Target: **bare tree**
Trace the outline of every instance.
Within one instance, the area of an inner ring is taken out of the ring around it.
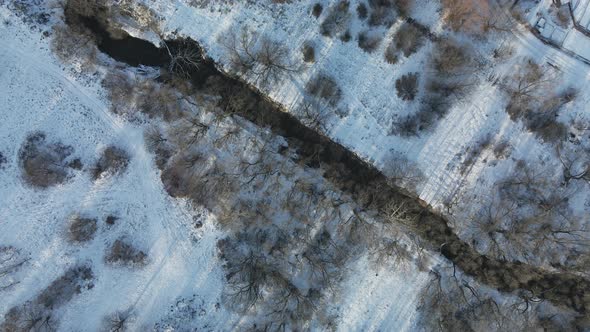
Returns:
[[[20,282],[15,275],[31,258],[24,256],[21,251],[14,247],[10,246],[0,246],[0,292],[8,290]]]
[[[312,78],[306,85],[306,91],[312,96],[316,97],[321,100],[328,103],[329,105],[334,106],[339,102],[342,96],[342,92],[336,81],[332,77],[324,73],[320,73]]]
[[[340,0],[330,7],[329,11],[320,26],[320,33],[325,36],[330,37],[337,35],[341,33],[345,30],[349,23],[351,18],[351,14],[349,13],[350,3],[348,0]]]
[[[416,193],[419,187],[422,183],[424,179],[424,176],[418,167],[404,156],[392,150],[384,159],[383,164],[383,171],[392,185],[403,188],[411,194]]]
[[[404,100],[408,100],[410,101],[414,99],[418,91],[418,81],[419,73],[409,73],[402,76],[396,80],[395,85],[397,92],[398,97]]]
[[[130,308],[126,310],[119,310],[105,317],[104,322],[104,327],[106,331],[111,332],[124,332],[129,330],[129,326],[132,322],[134,318],[133,310]]]
[[[422,45],[424,41],[425,37],[423,32],[414,25],[409,23],[404,23],[399,29],[396,33],[392,42],[395,44],[396,49],[402,52],[405,57],[409,57],[419,49]]]
[[[58,141],[51,142],[43,132],[36,132],[28,135],[26,139],[19,150],[19,162],[24,180],[31,185],[40,188],[46,188],[66,181],[69,175],[69,170],[70,166],[68,160],[74,152],[73,146],[66,145]]]
[[[442,0],[443,10],[443,20],[452,30],[464,32],[479,37],[485,37],[487,32],[494,31],[507,32],[511,31],[511,20],[509,16],[503,12],[503,9],[494,3],[478,0]]]
[[[246,29],[239,31],[231,30],[223,37],[223,44],[228,49],[230,56],[230,64],[233,69],[242,74],[253,76],[256,82],[264,86],[275,83],[281,79],[284,74],[297,72],[301,69],[291,61],[288,48],[280,42],[271,39],[264,35],[261,36]]]
[[[590,151],[573,151],[564,147],[565,143],[557,145],[556,150],[560,161],[563,167],[563,174],[565,185],[567,186],[571,180],[583,180],[590,184]]]
[[[497,186],[498,192],[486,197],[483,203],[483,208],[472,216],[473,244],[481,250],[503,260],[518,260],[533,261],[539,263],[561,263],[560,253],[572,251],[587,252],[590,241],[588,230],[579,217],[575,215],[569,205],[569,200],[572,192],[558,186],[555,182],[547,178],[542,172],[530,167],[525,162],[519,162],[514,173],[503,180]]]
[[[531,59],[526,58],[521,60],[512,75],[505,77],[501,83],[501,87],[510,95],[510,103],[508,107],[508,111],[512,118],[519,116],[526,109],[542,103],[543,98],[550,94],[550,84],[555,78],[551,71],[551,67],[542,67]]]
[[[192,43],[186,40],[179,43],[175,43],[174,47],[170,48],[165,41],[164,44],[169,56],[168,70],[171,72],[184,77],[190,77],[191,73],[192,72],[199,69],[202,61],[202,54],[196,43]]]

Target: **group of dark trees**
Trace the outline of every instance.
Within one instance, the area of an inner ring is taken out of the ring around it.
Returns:
[[[179,88],[178,82],[153,83],[148,79],[133,79],[127,74],[115,73],[104,82],[115,104],[122,109],[139,110],[150,117],[164,119],[167,124],[150,126],[146,131],[146,143],[155,156],[166,190],[175,197],[189,197],[195,204],[204,206],[217,216],[219,226],[229,234],[218,242],[219,253],[224,262],[226,285],[223,303],[251,317],[261,327],[271,329],[306,329],[329,298],[334,295],[346,263],[367,251],[380,264],[384,261],[407,261],[413,258],[407,242],[396,235],[394,225],[416,224],[416,216],[403,205],[393,201],[386,211],[386,222],[374,222],[379,213],[368,213],[361,204],[335,189],[318,175],[322,170],[322,160],[298,159],[296,150],[266,132],[247,123],[231,109],[253,108],[248,93],[226,94],[220,103],[212,93],[226,89],[225,83],[213,77],[206,83],[205,94],[192,91],[190,96],[180,97],[174,89]],[[505,222],[513,209],[488,209],[499,215],[502,222],[484,224],[491,243],[510,232],[522,236],[526,244],[520,242],[498,245],[498,250],[527,253],[530,247],[547,248],[564,242],[559,224],[532,223],[540,218],[570,216],[563,208],[564,199],[540,194],[539,184],[524,173],[514,181],[506,180],[499,189],[498,196],[506,201],[523,201],[518,210],[535,216],[522,223]],[[439,39],[430,63],[435,75],[423,79],[427,90],[419,111],[398,124],[401,135],[415,135],[428,128],[447,111],[452,98],[461,98],[474,83],[471,76],[479,67],[472,50],[451,39]],[[265,87],[278,82],[288,74],[300,70],[293,62],[286,46],[265,36],[243,30],[226,34],[222,40],[230,53],[229,65],[233,70]],[[424,298],[423,308],[438,308],[445,311],[435,313],[437,327],[445,329],[477,328],[478,317],[499,313],[498,304],[491,297],[481,296],[470,283],[456,278],[441,281],[443,277],[434,273],[433,283],[435,291]],[[360,19],[368,18],[369,26],[391,26],[399,15],[407,15],[409,5],[398,1],[376,0],[356,9]],[[351,17],[349,1],[340,1],[324,12],[321,6],[313,6],[313,15],[324,18],[320,28],[324,35],[345,38]],[[343,93],[330,75],[319,73],[305,86],[306,92],[324,105],[335,106]],[[403,23],[391,49],[396,50],[389,61],[401,54],[410,57],[425,40],[425,35],[413,25]],[[112,264],[145,265],[146,254],[120,238],[109,249],[105,259]],[[95,178],[106,172],[116,173],[128,166],[127,153],[114,148],[107,149],[94,168]],[[417,98],[419,77],[415,72],[400,77],[395,86],[400,98],[408,101]],[[396,161],[391,163],[400,168],[399,172],[392,167],[392,184],[405,186],[419,182],[420,175]],[[172,58],[172,68],[180,68],[180,74],[200,65],[194,54],[189,50]],[[74,223],[70,230],[79,242],[93,235],[92,222]],[[362,33],[357,40],[368,50],[375,49],[379,42]],[[586,173],[573,165],[568,174],[570,179],[585,179]],[[311,63],[315,55],[311,44],[302,49],[304,60]],[[129,316],[115,313],[112,318],[115,326],[124,326]],[[507,326],[502,317],[493,322],[500,329]],[[321,121],[307,110],[311,124]],[[369,202],[375,197],[367,197],[364,201]],[[478,216],[478,222],[488,219]],[[154,95],[164,96],[151,100]]]
[[[58,141],[53,141],[47,137],[42,131],[29,134],[19,150],[19,162],[23,179],[28,184],[34,187],[41,188],[46,188],[63,183],[71,176],[71,170],[81,170],[83,165],[80,159],[73,156],[74,150],[73,146],[65,145]],[[104,174],[115,174],[124,171],[127,166],[129,159],[127,152],[120,148],[114,146],[110,146],[103,150],[102,154],[95,164],[91,169],[92,176],[95,180]]]
[[[501,88],[508,94],[509,100],[506,110],[513,120],[521,120],[524,126],[545,142],[564,141],[567,131],[566,125],[556,119],[563,106],[575,99],[577,92],[573,89],[555,90],[554,85],[559,76],[554,68],[537,64],[532,59],[524,58],[517,63],[512,75],[506,76],[500,83]]]
[[[20,305],[12,307],[6,314],[0,326],[0,330],[5,331],[57,331],[58,327],[58,322],[56,316],[55,311],[70,301],[77,295],[93,287],[94,274],[91,268],[84,265],[74,266],[65,271],[63,275],[56,279],[44,289],[36,296]]]
[[[246,29],[239,30],[241,31],[230,30],[223,36],[221,41],[226,48],[228,52],[231,69],[239,73],[245,77],[251,77],[258,84],[265,87],[276,83],[288,73],[298,72],[301,68],[291,60],[289,49],[281,42],[274,40],[267,36],[252,32]]]
[[[477,202],[483,207],[472,217],[473,237],[473,244],[484,253],[503,260],[513,260],[536,264],[549,264],[555,267],[574,265],[580,263],[568,254],[587,255],[590,241],[590,231],[582,218],[571,210],[569,203],[570,197],[576,192],[565,186],[561,186],[559,180],[547,171],[542,171],[523,161],[519,161],[515,166],[514,171],[496,184],[496,191],[485,197],[483,202]]]
[[[26,183],[33,186],[41,188],[45,188],[65,182],[70,175],[70,170],[78,167],[79,159],[75,159],[72,156],[75,149],[71,146],[65,145],[58,141],[50,141],[44,132],[36,132],[30,134],[22,145],[19,151],[19,160],[23,178]],[[78,164],[74,161],[78,160]]]
[[[454,102],[462,100],[476,83],[477,79],[474,75],[483,65],[476,59],[473,49],[460,44],[452,39],[441,39],[435,44],[435,48],[431,56],[430,65],[432,70],[425,79],[425,91],[422,96],[418,110],[412,114],[404,116],[393,124],[392,132],[404,136],[415,136],[432,127],[440,119],[444,117]],[[406,85],[413,82],[406,78],[406,82],[400,81]]]
[[[577,329],[584,329],[587,323],[581,315],[575,318],[565,311],[550,307],[551,305],[536,297],[523,291],[519,297],[504,295],[501,301],[497,292],[487,290],[471,279],[458,271],[454,266],[442,266],[430,272],[429,280],[420,295],[418,320],[421,327],[429,331],[559,331],[564,329],[573,331]]]

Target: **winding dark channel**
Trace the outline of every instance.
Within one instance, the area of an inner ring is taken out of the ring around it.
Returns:
[[[252,101],[245,108],[231,111],[263,127],[269,127],[275,134],[285,137],[309,167],[317,167],[321,163],[325,178],[341,190],[364,204],[366,209],[385,211],[387,204],[393,200],[405,203],[417,217],[417,223],[411,228],[457,267],[480,282],[503,292],[517,292],[526,298],[541,298],[561,307],[574,310],[584,316],[590,307],[590,281],[580,276],[566,272],[556,273],[523,263],[502,261],[478,253],[454,233],[445,217],[437,214],[425,203],[402,189],[390,185],[386,177],[373,166],[362,160],[351,151],[322,134],[307,127],[254,87],[235,77],[220,71],[214,62],[205,56],[205,52],[196,41],[188,39],[166,40],[168,47],[172,49],[182,44],[190,43],[204,57],[200,68],[190,71],[190,79],[197,89],[202,88],[205,82],[212,77],[223,81],[224,88],[220,105],[223,110],[231,98],[237,94],[246,94]],[[98,49],[117,60],[132,66],[146,65],[166,68],[170,59],[167,51],[148,42],[128,35],[121,38],[112,38],[107,29],[93,18],[85,17],[79,20],[96,35]]]

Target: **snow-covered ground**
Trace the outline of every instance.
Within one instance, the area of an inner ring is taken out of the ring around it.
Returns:
[[[319,24],[334,1],[320,1],[325,6],[322,14],[318,20],[311,13],[311,4],[307,2],[294,2],[286,4],[270,4],[270,0],[252,4],[234,2],[231,6],[218,5],[225,10],[193,7],[190,1],[145,1],[163,20],[161,27],[164,34],[172,33],[189,36],[201,42],[211,57],[222,64],[227,64],[227,50],[221,41],[230,30],[245,27],[267,35],[288,45],[293,58],[298,59],[301,47],[307,40],[316,44],[316,63],[306,66],[302,72],[289,74],[288,78],[272,87],[267,93],[290,111],[303,100],[305,83],[317,73],[325,72],[334,77],[342,89],[343,100],[339,103],[347,115],[330,119],[327,134],[365,159],[386,170],[388,157],[394,152],[400,152],[416,163],[427,179],[417,194],[435,208],[443,210],[443,203],[452,200],[462,189],[474,184],[485,167],[477,162],[489,159],[490,155],[485,153],[476,162],[469,172],[462,173],[459,166],[466,150],[485,135],[492,135],[498,139],[508,140],[515,150],[554,149],[530,137],[520,125],[511,121],[503,109],[508,101],[499,88],[481,77],[480,84],[466,100],[456,103],[443,120],[431,131],[414,138],[404,138],[389,134],[391,123],[416,110],[417,103],[409,103],[398,98],[395,93],[395,80],[405,73],[423,70],[431,44],[427,43],[409,58],[403,58],[395,65],[387,64],[383,58],[383,51],[389,39],[400,26],[395,24],[386,32],[384,40],[376,51],[370,54],[359,48],[355,40],[356,32],[362,30],[363,23],[356,18],[351,25],[352,41],[345,43],[336,38],[323,37],[320,33]],[[491,38],[499,38],[497,45],[513,49],[512,55],[492,72],[497,77],[509,74],[516,60],[525,57],[531,57],[542,64],[550,63],[563,73],[562,82],[586,85],[590,67],[542,42],[520,25],[512,33],[504,36],[491,34]],[[441,34],[438,7],[431,4],[426,6],[416,4],[412,12],[418,20],[428,24],[433,32]],[[492,49],[482,48],[478,55],[489,58]],[[585,48],[586,41],[568,35],[568,43],[571,38]],[[574,108],[586,109],[581,95]],[[353,17],[356,2],[352,1],[350,6]],[[504,174],[488,174],[496,178]],[[588,90],[580,88],[581,94]]]
[[[206,316],[201,323],[213,327],[232,323],[232,315],[215,308],[215,302],[221,290],[223,275],[215,253],[215,243],[219,234],[205,214],[192,208],[185,200],[172,199],[164,190],[151,156],[144,147],[143,130],[111,115],[96,82],[79,81],[57,62],[48,50],[47,39],[41,39],[41,33],[33,33],[5,10],[0,8],[0,17],[10,23],[0,25],[0,40],[4,46],[0,52],[3,67],[0,77],[0,150],[9,161],[0,173],[0,245],[17,247],[31,257],[30,261],[22,267],[20,283],[0,294],[0,317],[12,307],[30,299],[70,267],[79,263],[90,264],[95,276],[94,287],[76,297],[64,307],[59,331],[97,330],[103,318],[117,310],[132,309],[139,323],[151,326],[164,315],[179,297],[195,296],[205,301]],[[104,146],[113,143],[124,147],[132,153],[130,165],[125,173],[113,178],[104,178],[94,183],[86,172],[78,171],[66,183],[44,190],[33,189],[22,182],[18,165],[18,148],[27,135],[35,131],[43,131],[51,138],[73,146],[85,166],[90,166]],[[137,270],[104,265],[103,257],[108,245],[120,237],[128,237],[148,255],[149,265]],[[67,222],[74,213],[98,219],[98,230],[96,238],[83,246],[75,246],[66,241]],[[105,223],[107,214],[120,217],[112,227]],[[196,232],[192,226],[196,218],[201,218],[205,225]]]
[[[81,263],[91,265],[95,275],[94,286],[78,295],[60,309],[60,331],[97,330],[106,315],[131,308],[135,315],[134,330],[148,330],[155,325],[163,330],[170,321],[200,329],[223,330],[239,329],[240,317],[218,305],[224,282],[223,270],[216,254],[216,242],[223,235],[207,212],[192,206],[185,200],[171,198],[163,188],[158,170],[145,146],[142,126],[125,120],[111,113],[99,76],[86,77],[59,63],[49,50],[48,40],[38,31],[32,31],[4,8],[0,6],[0,60],[0,153],[9,160],[0,171],[0,246],[15,246],[31,258],[17,274],[18,284],[6,291],[1,291],[0,315],[5,315],[10,308],[31,299],[71,266]],[[242,2],[220,11],[193,7],[183,0],[146,2],[164,19],[163,32],[190,36],[202,43],[210,56],[222,63],[227,60],[227,51],[220,40],[226,31],[245,26],[286,43],[295,58],[305,42],[311,40],[316,47],[316,62],[299,73],[294,73],[269,91],[270,97],[290,108],[302,102],[306,82],[318,73],[326,72],[335,77],[342,90],[344,116],[331,118],[327,134],[367,160],[386,170],[386,162],[393,152],[400,152],[416,163],[426,177],[418,195],[439,210],[453,198],[484,194],[491,189],[497,179],[511,172],[517,159],[558,167],[553,147],[540,141],[504,112],[507,101],[497,85],[483,78],[467,100],[456,103],[432,131],[415,138],[403,138],[389,134],[391,124],[397,119],[416,110],[417,105],[399,99],[395,92],[395,80],[405,73],[423,70],[432,44],[428,41],[410,59],[402,57],[395,66],[385,62],[382,55],[388,40],[401,25],[394,24],[377,50],[372,54],[361,51],[353,37],[365,27],[355,19],[351,26],[353,40],[348,43],[320,36],[318,20],[310,14],[310,4],[302,1],[281,5],[263,1],[255,4]],[[404,331],[416,330],[417,302],[429,276],[415,267],[374,269],[364,258],[349,267],[349,276],[338,286],[347,291],[340,295],[337,322],[339,330],[381,330]],[[115,143],[131,153],[131,163],[123,174],[92,181],[86,171],[75,171],[72,178],[60,185],[44,190],[32,189],[21,180],[17,151],[27,135],[36,131],[45,132],[50,139],[72,145],[86,167],[90,167],[104,147]],[[525,31],[515,31],[513,36],[500,42],[514,48],[513,57],[493,72],[500,77],[521,57],[526,56],[558,67],[564,82],[573,82],[581,92],[560,117],[565,122],[588,119],[588,66],[544,44]],[[111,266],[104,263],[104,252],[118,238],[128,238],[148,255],[148,265],[139,269]],[[75,214],[98,218],[99,226],[95,239],[81,246],[66,242],[66,222]],[[496,161],[491,149],[485,149],[465,172],[460,166],[466,153],[477,142],[490,134],[494,142],[508,141],[512,148],[512,158]],[[442,33],[436,2],[419,0],[411,15],[437,33]],[[572,200],[581,214],[590,203],[581,190]],[[104,223],[109,214],[120,218],[113,227]],[[192,225],[201,220],[204,226],[198,229]],[[323,1],[325,9],[335,1]],[[140,31],[133,31],[134,35],[145,37]],[[198,319],[188,318],[198,311]]]
[[[505,110],[509,99],[496,80],[512,75],[523,58],[530,58],[548,70],[554,78],[551,84],[557,93],[570,86],[578,91],[576,99],[562,108],[558,119],[569,127],[574,121],[587,121],[588,110],[590,66],[579,60],[541,41],[521,24],[515,25],[510,33],[488,33],[488,41],[475,41],[476,55],[490,66],[477,75],[478,83],[466,97],[454,103],[447,115],[432,128],[416,137],[406,138],[390,134],[391,124],[418,109],[418,103],[400,100],[395,93],[395,80],[408,72],[423,72],[428,62],[428,54],[434,45],[426,41],[417,53],[392,65],[383,60],[383,52],[388,42],[400,26],[399,22],[384,32],[384,39],[375,52],[368,53],[359,48],[356,41],[357,32],[369,27],[355,16],[357,1],[350,1],[352,41],[344,42],[336,37],[330,38],[321,35],[319,26],[329,11],[338,1],[320,1],[324,9],[319,18],[312,16],[310,2],[297,1],[281,4],[270,1],[250,2],[234,2],[230,5],[218,4],[200,7],[193,1],[175,0],[171,1],[144,1],[162,20],[160,27],[164,35],[188,36],[200,42],[215,61],[228,67],[229,50],[223,43],[229,32],[245,28],[268,36],[288,46],[293,60],[301,62],[300,50],[307,40],[316,46],[316,63],[305,65],[302,71],[288,74],[284,79],[271,87],[259,87],[289,111],[296,110],[305,98],[305,86],[317,73],[326,73],[334,78],[342,90],[342,99],[338,105],[340,117],[335,115],[327,120],[326,134],[386,172],[392,155],[399,152],[413,162],[426,178],[417,191],[418,196],[442,213],[453,212],[448,205],[464,201],[458,216],[449,216],[460,234],[471,226],[469,216],[487,202],[485,197],[493,194],[497,183],[515,170],[519,159],[553,169],[553,173],[547,176],[555,180],[561,177],[561,170],[554,143],[546,143],[525,128],[521,122],[512,120]],[[438,5],[417,3],[409,13],[428,26],[433,33],[445,35],[440,19],[440,11]],[[494,145],[504,142],[510,146],[511,155],[507,158],[494,156],[492,146],[481,151],[467,168],[461,166],[470,152],[485,137],[490,137]],[[582,224],[589,222],[588,187],[573,194],[569,202]],[[564,44],[585,54],[589,38],[570,32]],[[492,57],[493,50],[503,48],[511,52],[505,59],[497,60]],[[528,13],[532,17],[538,7]]]
[[[111,113],[98,76],[84,76],[61,64],[50,52],[48,40],[38,31],[32,31],[4,8],[0,8],[0,42],[4,45],[0,52],[2,67],[0,74],[0,151],[9,160],[0,171],[0,246],[14,246],[31,258],[16,274],[17,285],[0,292],[0,317],[4,316],[9,309],[33,298],[73,265],[82,264],[90,265],[94,274],[93,287],[76,296],[58,310],[59,331],[97,331],[106,317],[117,311],[131,310],[133,314],[132,330],[166,329],[169,324],[185,329],[224,331],[238,329],[240,316],[219,305],[224,278],[221,264],[216,254],[216,242],[223,234],[217,229],[206,211],[191,206],[186,200],[171,198],[163,188],[159,173],[144,143],[142,125],[130,123]],[[340,286],[351,291],[341,295],[339,330],[384,330],[407,331],[415,329],[417,297],[429,275],[414,268],[373,270],[364,259],[350,268],[352,277]],[[132,160],[124,173],[93,181],[85,170],[75,171],[72,177],[64,183],[44,190],[36,189],[24,184],[18,162],[18,150],[28,134],[36,131],[46,132],[48,138],[75,147],[74,155],[80,158],[86,170],[92,165],[104,147],[114,144],[130,152]],[[148,265],[137,269],[112,266],[104,262],[105,251],[116,239],[127,238],[148,256]],[[67,221],[75,214],[98,219],[98,232],[92,241],[77,246],[67,241]],[[106,225],[105,220],[110,214],[119,218],[113,226]],[[204,226],[197,229],[192,225],[201,220]]]

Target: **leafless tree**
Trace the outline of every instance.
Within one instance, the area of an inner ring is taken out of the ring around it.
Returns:
[[[164,45],[169,55],[168,71],[184,77],[190,77],[191,73],[192,72],[199,69],[202,59],[201,51],[196,44],[186,41],[176,44],[171,49],[164,41]]]
[[[341,100],[342,92],[336,81],[330,76],[324,73],[320,73],[308,81],[306,85],[306,91],[312,96],[316,97],[320,100],[328,103],[329,105],[334,106]]]
[[[396,49],[403,53],[405,57],[409,57],[419,49],[422,45],[424,41],[425,37],[422,31],[415,26],[409,23],[404,23],[399,29],[396,33],[393,39]]]
[[[330,37],[337,35],[343,32],[346,28],[351,19],[351,15],[349,11],[350,6],[350,2],[347,0],[341,0],[336,2],[333,6],[329,8],[329,11],[324,20],[320,26],[320,33],[325,36]]]
[[[532,101],[538,101],[543,94],[546,94],[550,84],[554,79],[550,67],[542,67],[531,59],[526,58],[521,60],[518,66],[511,76],[506,77],[501,83],[501,87],[510,94],[512,107],[522,108],[530,106],[526,105]]]
[[[68,159],[74,153],[74,148],[57,141],[52,142],[43,132],[36,132],[28,135],[26,139],[19,150],[19,162],[24,180],[31,185],[40,188],[46,188],[66,181],[69,175],[69,170]]]
[[[200,115],[191,113],[186,115],[178,121],[174,123],[170,133],[171,139],[175,145],[179,147],[182,150],[187,149],[194,146],[206,135],[210,128],[209,124],[204,122]]]
[[[129,330],[129,324],[134,320],[134,315],[132,309],[131,309],[117,311],[105,317],[104,324],[105,330],[109,332],[124,332]]]
[[[391,151],[383,162],[383,171],[392,185],[403,188],[409,192],[407,193],[415,193],[423,182],[424,176],[418,167],[404,156],[399,153]]]
[[[14,275],[31,259],[23,255],[21,251],[11,246],[0,246],[0,292],[8,290],[20,282]]]
[[[233,69],[242,74],[253,76],[256,82],[263,86],[267,86],[275,83],[281,79],[284,74],[297,72],[301,69],[290,59],[290,54],[288,48],[284,45],[277,41],[273,40],[266,36],[253,33],[246,29],[239,31],[231,30],[223,37],[223,43],[229,52],[230,56],[230,64]]]
[[[312,42],[308,41],[307,40],[302,47],[302,51],[303,59],[305,62],[311,63],[315,63],[315,48]]]
[[[568,150],[564,143],[557,145],[556,150],[560,161],[563,167],[563,174],[565,185],[567,186],[571,180],[583,180],[590,184],[590,151],[574,151]]]
[[[588,230],[579,217],[574,214],[569,205],[569,201],[572,191],[565,188],[560,188],[558,184],[547,178],[544,174],[520,161],[516,171],[498,184],[498,198],[489,199],[483,210],[472,218],[475,231],[480,232],[477,236],[485,235],[488,244],[483,243],[489,252],[500,258],[508,260],[520,260],[555,263],[560,262],[559,253],[575,250],[587,252],[590,242]]]
[[[404,100],[410,101],[414,99],[418,91],[418,73],[409,73],[402,76],[396,80],[395,85],[397,92],[398,97]]]
[[[129,163],[130,157],[127,151],[115,146],[109,146],[103,150],[100,157],[93,167],[92,170],[92,175],[95,180],[102,176],[104,174],[109,174],[113,175],[118,174],[126,170]]]

